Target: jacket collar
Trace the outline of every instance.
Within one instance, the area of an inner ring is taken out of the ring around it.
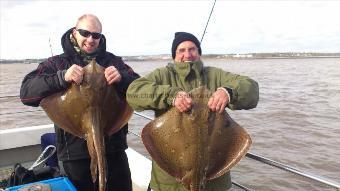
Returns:
[[[179,76],[184,77],[184,78],[188,76],[192,70],[197,76],[201,76],[200,75],[203,69],[203,65],[202,61],[198,60],[200,61],[190,62],[174,62],[174,68],[177,74],[178,72]]]
[[[64,53],[69,56],[74,58],[76,57],[80,57],[80,56],[75,49],[70,39],[70,36],[74,27],[65,32],[61,39],[61,42]],[[98,53],[97,56],[97,57],[101,57],[105,55],[106,49],[106,39],[104,35],[102,35],[101,40],[100,40],[98,48],[96,52]]]

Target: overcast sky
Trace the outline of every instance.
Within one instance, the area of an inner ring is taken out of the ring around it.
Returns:
[[[1,9],[0,59],[44,58],[52,55],[49,44],[50,38],[53,54],[62,54],[60,39],[64,32],[74,26],[79,16],[85,13],[92,13],[98,16],[103,25],[103,33],[107,39],[107,50],[121,56],[137,55],[169,54],[175,31],[185,31],[194,33],[200,40],[214,0],[193,0],[185,1],[181,0],[121,1],[82,1],[72,0],[68,1],[30,0],[0,0]],[[237,53],[272,52],[340,52],[340,1],[322,1],[308,0],[294,1],[290,0],[286,1],[269,0],[263,1],[245,1],[217,0],[209,25],[202,44],[203,54],[208,53],[224,54]]]

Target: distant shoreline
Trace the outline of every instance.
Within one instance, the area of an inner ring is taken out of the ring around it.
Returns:
[[[291,56],[293,57],[256,57],[246,58],[248,57],[242,58],[211,58],[214,59],[222,59],[239,60],[244,60],[249,59],[247,60],[263,59],[304,59],[321,58],[340,58],[340,56],[311,56],[301,57],[297,57]],[[203,56],[202,56],[202,57],[206,58]],[[209,57],[208,58],[209,60]]]
[[[323,58],[340,58],[340,53],[250,53],[246,54],[203,54],[201,59],[216,59],[245,60],[250,59],[248,60],[255,59],[300,59]],[[122,56],[124,61],[143,61],[172,60],[171,55],[165,54],[159,55],[151,55],[129,56]],[[0,64],[5,64],[20,63],[24,64],[39,63],[47,59],[45,57],[40,59],[0,59]]]

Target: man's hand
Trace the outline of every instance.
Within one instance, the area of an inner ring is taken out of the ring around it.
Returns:
[[[229,101],[229,96],[226,91],[225,91],[221,89],[217,89],[219,90],[215,91],[209,99],[208,103],[208,107],[214,112],[217,112],[222,113],[225,109],[225,108]]]
[[[184,112],[189,110],[190,108],[191,110],[192,104],[192,99],[189,94],[184,91],[179,91],[176,95],[175,99],[174,100],[174,104],[173,104],[180,112]]]
[[[79,85],[82,82],[83,78],[84,72],[83,68],[75,64],[74,64],[68,69],[67,70],[65,74],[65,81],[70,82],[74,81],[75,83]]]
[[[120,82],[122,78],[120,74],[117,69],[113,66],[110,66],[106,68],[104,72],[105,76],[106,79],[109,85],[111,85],[111,84]]]

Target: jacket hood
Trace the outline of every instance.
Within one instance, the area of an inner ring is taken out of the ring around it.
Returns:
[[[79,56],[79,55],[74,48],[74,47],[70,39],[70,36],[74,27],[64,33],[61,39],[61,43],[64,53],[68,55],[69,56],[74,57]],[[103,34],[100,40],[98,48],[96,51],[98,54],[98,56],[102,56],[105,54],[106,50],[106,39],[104,35]]]

